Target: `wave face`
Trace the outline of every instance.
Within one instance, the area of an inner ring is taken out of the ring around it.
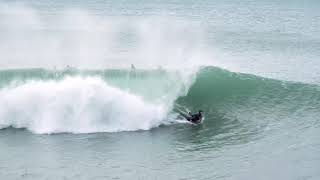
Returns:
[[[259,77],[252,75],[235,73],[215,67],[203,67],[195,74],[186,75],[177,71],[153,70],[79,70],[75,69],[59,70],[32,69],[12,70],[4,70],[0,72],[0,128],[8,127],[25,128],[35,133],[59,133],[64,132],[81,133],[147,130],[169,122],[172,116],[175,116],[178,111],[178,107],[194,111],[201,109],[205,111],[206,118],[205,123],[209,125],[216,121],[265,121],[258,124],[264,126],[267,122],[281,120],[290,120],[294,119],[304,122],[313,119],[320,114],[316,111],[320,106],[320,91],[317,85],[287,82]]]
[[[298,122],[305,125],[313,125],[309,121],[315,121],[315,117],[320,115],[317,109],[320,109],[320,89],[318,85],[284,81],[260,77],[254,75],[238,73],[234,73],[223,69],[212,67],[207,67],[199,71],[195,82],[190,88],[186,96],[181,97],[177,99],[176,103],[194,111],[201,109],[205,111],[207,116],[207,121],[232,120],[246,122],[250,121],[263,126],[271,122],[281,121]]]

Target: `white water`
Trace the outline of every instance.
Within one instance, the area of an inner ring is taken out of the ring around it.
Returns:
[[[0,128],[11,126],[18,128],[26,128],[35,133],[56,133],[63,132],[80,133],[103,132],[132,131],[135,130],[147,130],[157,126],[163,123],[168,111],[168,103],[164,104],[158,103],[158,104],[147,102],[141,97],[135,95],[109,85],[105,82],[98,78],[68,77],[61,81],[32,81],[20,86],[3,89],[0,90]]]

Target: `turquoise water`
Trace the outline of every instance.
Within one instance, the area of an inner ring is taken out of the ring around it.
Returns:
[[[83,1],[43,1],[0,1],[0,179],[7,179],[289,179],[319,179],[320,117],[320,65],[318,61],[320,54],[320,17],[318,1],[223,1]],[[201,109],[206,113],[202,124],[195,126],[179,119],[179,111],[196,111]]]

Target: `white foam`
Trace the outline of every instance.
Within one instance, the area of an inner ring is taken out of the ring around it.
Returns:
[[[18,128],[26,128],[35,133],[58,133],[62,132],[79,133],[106,132],[131,131],[138,130],[147,130],[158,126],[163,123],[168,111],[165,105],[160,103],[157,104],[144,101],[144,99],[140,97],[109,85],[105,82],[98,78],[68,77],[60,81],[32,81],[20,86],[7,88],[0,90],[0,127],[6,127],[10,126]]]

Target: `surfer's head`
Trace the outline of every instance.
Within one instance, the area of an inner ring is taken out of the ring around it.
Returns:
[[[203,111],[201,110],[197,111],[200,113],[198,114],[202,114]]]

